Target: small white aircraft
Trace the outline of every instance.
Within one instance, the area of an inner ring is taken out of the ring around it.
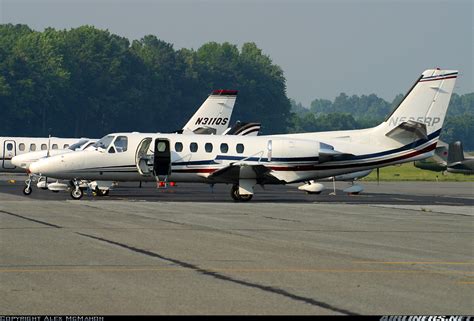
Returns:
[[[7,159],[3,158],[3,162],[11,171],[22,172],[28,171],[30,165],[40,159],[68,153],[75,151],[84,150],[96,143],[97,139],[93,140],[89,139],[72,139],[50,138],[28,138],[10,137],[5,140],[5,147]],[[229,123],[237,97],[238,91],[220,89],[222,90],[214,90],[191,118],[179,132],[189,134],[215,134],[219,135],[224,134],[229,131]],[[44,189],[50,188],[53,191],[58,191],[62,189],[64,184],[58,182],[56,183],[48,184],[46,179],[30,175],[30,178],[26,181],[26,185],[23,191],[25,195],[29,195],[32,191],[31,187],[32,179],[38,180],[38,187]],[[98,186],[104,196],[108,191],[108,187],[113,183],[108,181],[95,182],[94,188]],[[35,142],[38,139],[41,143],[41,151],[36,151]],[[23,141],[28,141],[30,145],[29,153],[25,148]],[[252,123],[252,130],[257,125],[257,133],[260,128],[259,124]],[[16,142],[19,142],[19,149],[16,148]],[[62,149],[57,148],[62,145]],[[63,145],[59,144],[63,141]]]
[[[17,155],[36,153],[35,155],[41,155],[45,156],[48,154],[48,150],[51,155],[56,154],[65,149],[67,149],[73,144],[77,143],[81,139],[75,138],[62,138],[52,137],[48,138],[26,137],[0,137],[0,172],[19,173],[24,173],[25,169],[12,163],[12,159]],[[40,159],[38,157],[34,160]]]
[[[95,144],[95,149],[69,153],[40,160],[30,165],[31,172],[44,175],[72,180],[75,186],[70,193],[73,198],[78,199],[84,195],[78,183],[81,179],[96,180],[133,181],[182,182],[200,182],[210,184],[223,183],[232,184],[231,195],[235,201],[247,201],[252,198],[254,185],[298,183],[417,160],[432,156],[441,131],[458,71],[433,69],[424,71],[395,110],[379,125],[369,129],[262,136],[196,135],[187,135],[148,133],[118,133],[107,135]],[[149,146],[153,146],[154,154],[149,153]]]

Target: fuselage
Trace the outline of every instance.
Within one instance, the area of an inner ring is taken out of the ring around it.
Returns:
[[[232,164],[263,165],[268,168],[279,183],[292,183],[327,177],[425,158],[432,155],[439,132],[426,139],[405,145],[384,136],[370,134],[376,127],[371,129],[298,134],[260,136],[256,137],[211,135],[190,135],[147,133],[122,133],[110,134],[104,146],[52,157],[32,164],[30,168],[33,172],[57,178],[72,179],[127,181],[155,181],[154,175],[141,175],[137,168],[137,155],[141,142],[147,139],[169,141],[171,170],[168,180],[188,182],[232,182],[222,178],[209,180],[209,175]],[[343,150],[351,155],[329,161],[323,161],[319,153],[325,144],[331,144],[335,150]],[[114,142],[120,137],[127,140],[126,149],[114,147]],[[152,155],[153,148],[147,152]]]

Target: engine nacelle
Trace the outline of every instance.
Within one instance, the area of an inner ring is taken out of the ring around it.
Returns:
[[[298,155],[301,160],[315,163],[319,161],[320,157],[334,152],[332,146],[312,140],[302,139],[288,139],[284,138],[278,139],[274,138],[268,142],[268,148],[267,146],[269,162],[270,160],[277,161],[280,159],[285,159],[290,158],[294,155]]]

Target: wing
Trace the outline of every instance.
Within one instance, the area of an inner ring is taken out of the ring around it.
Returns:
[[[283,182],[271,174],[271,169],[270,169],[264,165],[249,164],[240,162],[238,163],[231,164],[216,171],[211,174],[206,178],[209,180],[215,182],[238,183],[240,179],[256,179],[257,184],[275,183],[274,184],[282,183]]]

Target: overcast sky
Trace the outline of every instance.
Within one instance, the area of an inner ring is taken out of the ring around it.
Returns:
[[[246,42],[254,42],[285,72],[288,96],[308,106],[314,98],[326,98],[331,100],[341,92],[349,94],[367,94],[374,93],[390,101],[399,93],[404,93],[423,70],[435,67],[460,70],[461,74],[454,91],[462,94],[474,91],[473,75],[474,19],[474,0],[451,0],[447,1],[425,0],[372,1],[272,0],[210,0],[206,1],[176,0],[171,1],[153,0],[98,0],[0,0],[0,23],[22,23],[40,31],[47,27],[62,29],[88,24],[133,39],[138,39],[148,34],[152,34],[163,40],[174,44],[175,48],[198,48],[208,41],[229,42],[240,46]]]

